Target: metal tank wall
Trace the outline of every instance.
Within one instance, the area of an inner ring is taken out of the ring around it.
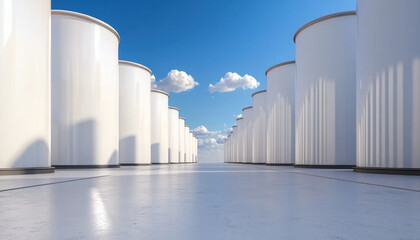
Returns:
[[[237,163],[238,161],[238,151],[237,134],[237,126],[232,126],[232,157],[232,162]]]
[[[188,139],[190,148],[189,149],[189,154],[188,163],[192,163],[193,161],[194,156],[193,141],[193,134],[191,130],[189,133]]]
[[[266,71],[267,81],[267,164],[276,165],[291,165],[295,163],[295,120],[294,118],[295,112],[294,108],[295,96],[296,68],[295,61],[289,61],[272,66]]]
[[[194,145],[195,157],[194,162],[197,163],[198,161],[198,140],[195,136],[194,138]]]
[[[355,165],[356,153],[356,105],[356,80],[356,18],[355,11],[329,15],[313,21],[305,25],[297,31],[294,38],[296,45],[296,67],[297,71],[296,88],[296,116],[296,153],[295,166],[347,168]]]
[[[230,163],[230,135],[228,135],[227,139],[225,141],[225,161],[226,163]]]
[[[51,0],[21,0],[19,1],[0,1],[0,106],[0,174],[12,174],[54,172],[50,166],[51,141],[50,134],[51,125],[50,118],[50,22]]]
[[[228,147],[227,145],[228,149],[228,154],[227,159],[230,164],[232,161],[232,155],[231,144],[232,138],[231,134],[229,134],[228,141]]]
[[[230,151],[229,158],[231,163],[234,162],[234,148],[233,150],[234,144],[233,146],[234,142],[234,133],[233,128],[232,126],[232,131],[230,133],[230,145],[229,147]]]
[[[253,124],[252,131],[253,129],[252,138],[252,142],[253,164],[266,164],[266,152],[267,130],[267,126],[266,99],[267,94],[266,90],[262,90],[252,94],[253,108],[253,117],[252,126]]]
[[[404,0],[357,0],[358,33],[357,64],[357,166],[356,171],[375,171],[385,173],[420,173],[420,57],[420,31],[419,27],[420,19],[420,1]]]
[[[191,154],[190,156],[191,149],[191,145],[189,143],[189,132],[190,127],[188,125],[184,127],[184,142],[185,148],[184,163],[187,163],[191,161]]]
[[[168,158],[168,102],[169,94],[163,91],[152,89],[151,92],[151,160],[152,164],[165,164],[169,163]]]
[[[251,163],[253,162],[252,157],[252,135],[253,115],[253,107],[251,106],[243,109],[242,110],[244,122],[243,126],[243,136],[244,146],[243,144],[244,152],[243,150],[244,158],[244,163]]]
[[[179,113],[179,109],[177,108],[172,107],[168,107],[168,153],[169,163],[179,163]]]
[[[224,155],[223,159],[224,163],[227,163],[227,139],[226,139],[223,145]]]
[[[245,139],[244,140],[243,131],[243,119],[242,117],[236,119],[237,125],[237,133],[236,137],[237,151],[237,162],[242,164],[244,156],[243,150],[244,150],[243,144]]]
[[[185,138],[184,134],[185,118],[180,117],[178,121],[178,137],[179,145],[178,158],[178,162],[180,163],[184,163],[185,159]]]
[[[192,158],[191,162],[194,163],[195,161],[196,154],[195,149],[195,136],[194,138],[192,131],[191,133],[191,142],[192,152],[191,156],[192,154]]]
[[[119,74],[118,57],[119,35],[111,26],[95,18],[80,13],[58,10],[53,10],[51,19],[52,45],[51,56],[51,78],[52,162],[53,166],[68,167],[119,167],[118,154],[118,84]]]
[[[150,145],[150,90],[150,79],[152,74],[151,70],[141,64],[120,60],[119,63],[119,163],[122,165],[136,165],[151,164]]]

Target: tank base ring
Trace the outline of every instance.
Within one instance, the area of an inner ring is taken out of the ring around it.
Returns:
[[[119,163],[118,165],[52,165],[57,169],[81,169],[98,168],[120,168],[120,167]]]
[[[0,168],[0,175],[13,175],[32,174],[54,173],[55,169],[54,167],[37,167],[33,168]]]
[[[298,164],[294,164],[294,167],[297,168],[312,168],[329,169],[352,169],[356,166],[354,165],[316,165]]]
[[[265,165],[270,166],[292,166],[295,164],[293,163],[268,163]]]
[[[365,173],[385,174],[405,175],[420,175],[420,169],[418,168],[412,168],[414,169],[407,168],[386,168],[366,167],[356,167],[352,169],[356,172]]]
[[[120,163],[120,166],[149,166],[152,164],[150,163]]]

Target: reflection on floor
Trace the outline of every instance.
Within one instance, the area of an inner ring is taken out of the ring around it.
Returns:
[[[0,239],[277,239],[420,239],[420,177],[355,173],[349,170],[296,169],[291,167],[227,164],[190,164],[186,165],[159,165],[135,167],[123,167],[119,169],[57,170],[52,174],[9,176],[0,176]]]

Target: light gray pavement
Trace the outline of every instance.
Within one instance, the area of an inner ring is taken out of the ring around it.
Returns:
[[[420,177],[355,173],[350,170],[329,170],[257,165],[219,164],[188,164],[184,165],[159,165],[135,167],[123,167],[119,169],[59,170],[52,174],[0,176],[0,239],[242,239],[420,239]]]

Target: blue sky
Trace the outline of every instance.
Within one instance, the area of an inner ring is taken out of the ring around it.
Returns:
[[[162,1],[150,0],[146,1],[112,0],[52,0],[52,8],[68,10],[84,13],[105,21],[116,29],[121,37],[119,53],[120,59],[138,62],[150,68],[158,80],[165,78],[172,69],[181,70],[192,76],[199,85],[190,90],[179,93],[171,93],[170,105],[181,108],[181,115],[187,118],[187,124],[194,128],[203,124],[210,131],[221,131],[235,124],[235,115],[240,114],[242,108],[251,105],[251,93],[265,88],[265,70],[275,64],[294,59],[295,52],[293,36],[297,29],[311,20],[328,14],[356,9],[356,0],[261,0],[257,1],[237,0],[224,1],[220,0],[177,0]],[[208,86],[217,82],[228,72],[235,72],[242,76],[248,74],[254,77],[260,84],[258,88],[244,90],[240,88],[231,92],[209,93]]]

